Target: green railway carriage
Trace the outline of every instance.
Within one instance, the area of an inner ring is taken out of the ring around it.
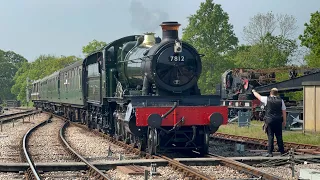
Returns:
[[[48,99],[48,88],[47,81],[48,77],[45,77],[41,80],[40,81],[39,95],[39,99],[43,101],[47,101]]]
[[[82,89],[82,65],[83,61],[82,60],[74,63],[69,66],[66,67],[60,71],[59,77],[60,83],[59,81],[60,98],[60,102],[62,103],[83,106],[84,104]]]
[[[51,102],[57,102],[61,101],[59,99],[59,91],[58,87],[59,79],[58,80],[59,75],[59,71],[57,71],[55,72],[49,76],[47,78],[47,100]]]
[[[35,103],[46,102],[53,103],[57,105],[61,103],[72,104],[78,106],[83,106],[84,102],[82,90],[82,69],[82,65],[83,61],[78,61],[64,68],[59,71],[57,71],[50,75],[43,78],[32,83],[32,91],[31,95],[32,99]]]

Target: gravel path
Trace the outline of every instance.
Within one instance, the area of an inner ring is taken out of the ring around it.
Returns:
[[[290,180],[292,175],[292,173],[290,165],[288,165],[290,164],[279,167],[269,167],[257,168],[259,169],[266,172],[279,177],[283,178],[287,180]],[[299,164],[294,166],[295,168],[295,179],[298,179],[300,173],[300,169],[313,169],[320,170],[320,164]]]
[[[59,140],[59,135],[60,129],[63,125],[64,123],[65,122],[57,118],[52,118],[51,122],[45,125],[40,127],[35,131],[32,133],[28,143],[29,147],[29,153],[30,151],[32,157],[35,162],[74,162],[74,160],[68,153]]]
[[[250,150],[257,150],[246,147],[244,144],[244,152],[240,152],[236,151],[236,144],[233,144],[216,141],[211,140],[209,146],[209,153],[217,154],[218,155],[228,157],[236,157],[253,156],[261,156],[261,153],[253,152],[248,151]]]
[[[185,179],[182,173],[179,172],[174,170],[170,167],[157,167],[157,172],[161,174],[153,176],[152,175],[152,180],[183,180]],[[108,175],[112,178],[116,180],[144,180],[144,175],[128,175],[121,172],[120,170],[114,169],[115,170],[111,170],[107,171]],[[151,179],[150,177],[149,175],[149,179]]]
[[[120,154],[122,155],[123,159],[135,159],[139,158],[138,156],[131,153],[127,154],[125,150],[122,148],[109,142],[104,138],[94,134],[94,133],[86,130],[82,128],[74,126],[71,125],[71,126],[66,129],[66,133],[65,135],[68,142],[69,142],[71,147],[75,148],[75,150],[83,156],[89,161],[92,162],[104,162],[108,160],[118,160]],[[109,145],[112,152],[112,156],[108,156],[108,153]]]
[[[219,178],[224,178],[237,179],[241,178],[244,179],[249,178],[249,176],[245,174],[233,169],[226,166],[223,166],[220,165],[216,166],[190,166],[193,168],[198,170],[198,171],[203,173],[210,177]]]
[[[41,122],[47,119],[49,115],[43,114],[39,114],[41,115],[36,115],[34,116],[34,120],[31,116],[30,123],[27,119],[23,125],[22,120],[23,119],[16,120],[14,124],[14,128],[12,123],[9,123],[3,124],[3,130],[0,134],[0,163],[3,162],[13,163],[17,162],[21,162],[20,155],[20,144],[22,140],[23,137],[28,130],[36,125]]]
[[[16,173],[12,173],[0,172],[0,180],[22,180],[24,179],[24,175],[22,174]]]

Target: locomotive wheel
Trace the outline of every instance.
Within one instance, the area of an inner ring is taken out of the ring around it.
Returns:
[[[209,144],[210,134],[206,129],[205,131],[202,138],[203,140],[203,147],[200,151],[201,156],[202,155],[204,155],[208,154]]]
[[[140,138],[142,139],[138,138],[140,139],[136,140],[136,144],[137,148],[141,151],[145,151],[146,149],[146,138]]]
[[[152,155],[156,153],[156,147],[158,140],[158,136],[157,132],[155,128],[148,128],[148,132],[147,147],[147,152]]]
[[[93,127],[93,118],[92,113],[89,114],[88,125],[89,129],[92,129]]]

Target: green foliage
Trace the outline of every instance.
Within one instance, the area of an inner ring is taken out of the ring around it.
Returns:
[[[85,53],[85,57],[86,56],[96,51],[101,49],[102,48],[107,45],[107,43],[102,41],[98,41],[94,39],[93,41],[89,42],[89,44],[87,45],[82,47],[82,51],[84,55]]]
[[[182,39],[187,42],[194,46],[200,53],[205,55],[202,59],[202,73],[198,83],[202,93],[209,94],[214,93],[215,89],[215,85],[220,82],[221,77],[221,73],[229,68],[233,68],[233,63],[231,59],[232,55],[226,55],[228,52],[233,51],[236,47],[238,43],[238,39],[235,35],[233,31],[233,26],[229,22],[229,17],[227,13],[222,10],[221,5],[213,3],[213,0],[207,0],[201,3],[199,9],[195,14],[188,17],[189,23],[187,27],[183,31],[183,35]]]
[[[305,58],[308,65],[308,66],[313,67],[319,68],[320,66],[320,13],[319,11],[315,11],[317,12],[311,14],[311,16],[309,24],[307,23],[305,23],[305,29],[303,35],[300,35],[299,38],[301,41],[301,45],[306,47],[310,49],[311,51]]]
[[[319,54],[320,54],[320,12],[317,11],[317,12],[311,14],[310,24],[306,23],[305,24],[304,26],[306,27],[302,36],[301,34],[299,37],[300,41],[301,39],[301,44],[311,49],[314,53]]]
[[[17,54],[12,51],[7,51],[7,52],[0,50],[0,85],[1,83],[0,92],[0,99],[15,99],[15,97],[11,92],[11,88],[14,84],[14,83],[13,79],[15,74],[21,66],[24,63],[28,61],[23,57],[21,55]]]
[[[298,47],[295,40],[286,39],[281,36],[273,36],[269,33],[259,41],[260,42],[251,46],[241,46],[238,48],[238,52],[234,59],[235,66],[239,67],[254,68],[263,68],[282,67],[289,63],[289,56],[296,51],[297,47]]]
[[[305,59],[308,66],[314,68],[320,68],[320,54],[317,54],[311,51],[310,53],[305,56]]]
[[[14,85],[11,90],[13,94],[17,95],[17,99],[21,101],[23,103],[21,104],[26,104],[26,88],[27,84],[26,79],[28,77],[32,80],[37,80],[49,75],[54,72],[61,69],[70,64],[78,60],[80,60],[80,58],[73,56],[69,56],[67,57],[63,56],[59,57],[48,55],[41,55],[33,62],[29,63],[25,62],[22,66],[17,72],[14,77],[15,84]]]

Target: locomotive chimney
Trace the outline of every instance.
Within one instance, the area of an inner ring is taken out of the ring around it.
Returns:
[[[150,47],[154,45],[156,41],[154,35],[155,33],[150,32],[149,34],[148,32],[144,34],[144,40],[142,44],[143,46]]]
[[[172,40],[178,39],[178,34],[179,26],[182,25],[177,22],[164,22],[160,25],[162,28],[162,40],[167,40],[174,39]]]

